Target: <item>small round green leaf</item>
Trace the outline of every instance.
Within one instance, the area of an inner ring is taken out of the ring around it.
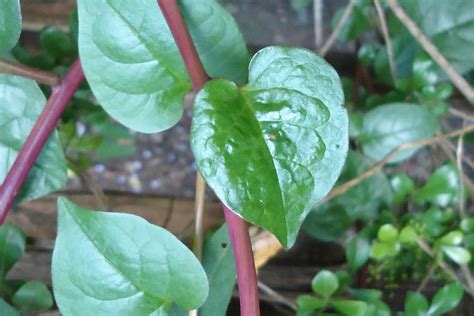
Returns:
[[[452,283],[445,286],[436,292],[431,305],[428,311],[428,315],[442,315],[451,310],[455,308],[460,302],[463,296],[463,289],[461,285],[457,283]]]
[[[321,58],[310,51],[302,49],[278,47],[268,47],[257,53],[252,60],[249,69],[249,83],[241,88],[226,80],[214,80],[206,84],[195,98],[191,136],[192,149],[200,172],[223,203],[247,220],[268,230],[276,236],[285,248],[293,244],[303,219],[313,206],[325,196],[334,184],[341,170],[348,149],[348,128],[347,113],[343,106],[343,96],[339,78],[334,69]]]
[[[31,130],[46,104],[46,100],[41,90],[34,81],[20,77],[0,74],[0,120],[0,183],[2,183]],[[62,188],[65,184],[67,179],[67,168],[63,150],[56,131],[54,131],[40,154],[18,194],[15,201],[31,200]]]
[[[386,258],[393,257],[397,255],[400,249],[400,245],[397,243],[392,243],[378,242],[374,244],[373,244],[371,248],[371,250],[370,257],[375,259],[378,260],[382,260]]]
[[[415,189],[415,184],[413,180],[405,174],[400,173],[392,176],[390,182],[393,192],[393,203],[398,204],[403,203],[408,195],[412,193]]]
[[[471,258],[471,253],[467,250],[465,248],[456,246],[443,246],[442,249],[445,254],[453,261],[460,265],[465,265],[470,262]]]
[[[369,258],[370,254],[370,250],[371,248],[369,243],[367,239],[361,236],[357,236],[350,240],[346,248],[346,255],[349,268],[352,273],[356,271],[366,263]]]
[[[469,233],[474,231],[474,219],[473,217],[469,217],[462,220],[460,224],[460,227],[464,233]]]
[[[368,306],[366,302],[351,300],[333,300],[332,302],[331,300],[331,305],[338,311],[344,315],[351,316],[365,316],[366,314],[367,308]]]
[[[412,244],[416,243],[418,236],[417,238],[417,234],[413,227],[409,226],[405,226],[401,231],[398,238],[400,242],[408,244]]]
[[[408,292],[407,296],[405,300],[405,315],[408,316],[417,316],[426,315],[427,311],[428,311],[429,305],[428,301],[424,295],[420,293],[416,292]]]
[[[313,279],[311,283],[312,288],[314,292],[318,294],[327,299],[339,288],[339,283],[338,279],[336,275],[330,271],[326,270],[321,270]]]
[[[71,38],[62,30],[56,26],[47,26],[41,30],[40,37],[41,42],[42,46],[48,54],[57,58],[73,57],[74,51],[74,47]]]
[[[22,19],[20,9],[20,0],[0,0],[0,52],[8,50],[12,48],[17,42],[19,38],[21,33],[22,23]]]
[[[39,281],[30,281],[25,284],[14,294],[12,298],[12,302],[18,307],[22,309],[33,311],[38,311],[50,309],[53,304],[53,298],[51,293],[44,283]]]
[[[393,225],[389,224],[382,225],[379,229],[377,237],[378,237],[379,241],[383,242],[392,243],[396,241],[398,235],[398,231]]]
[[[422,203],[428,202],[443,207],[450,205],[458,199],[460,195],[460,189],[459,174],[455,165],[451,163],[448,163],[435,171],[427,181],[423,187],[414,194],[415,201]]]
[[[65,315],[94,315],[98,314],[117,315],[148,315],[160,309],[169,307],[173,302],[186,310],[194,309],[203,304],[208,294],[208,282],[206,274],[200,263],[190,250],[169,232],[134,215],[92,211],[81,208],[66,199],[62,198],[58,200],[58,235],[52,261],[52,275],[54,294],[60,310]]]
[[[0,283],[3,280],[8,272],[14,265],[18,260],[20,260],[24,253],[26,244],[26,237],[24,233],[17,227],[13,225],[9,224],[5,224],[0,227]]]
[[[301,295],[297,297],[297,301],[298,311],[301,312],[312,312],[323,307],[325,303],[323,299],[308,295]]]
[[[462,231],[456,230],[457,231],[452,231],[443,236],[440,240],[440,243],[444,245],[454,246],[455,245],[460,245],[463,241],[464,235]]]
[[[361,139],[362,149],[367,156],[376,161],[380,161],[389,153],[401,144],[412,142],[418,140],[433,137],[438,126],[437,118],[427,109],[419,105],[403,103],[393,103],[380,106],[366,113],[364,117],[364,135]],[[390,160],[391,163],[400,162],[410,157],[415,153],[417,149],[407,149],[402,151]]]

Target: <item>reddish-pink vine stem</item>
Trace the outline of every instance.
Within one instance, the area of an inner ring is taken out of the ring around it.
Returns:
[[[229,234],[236,263],[241,312],[241,316],[260,316],[259,301],[256,272],[251,242],[248,231],[248,226],[246,222],[223,205],[225,218],[228,225]],[[159,5],[172,33],[187,69],[195,91],[198,91],[209,79],[202,64],[190,35],[189,31],[182,17],[179,9],[176,0],[158,0]]]
[[[79,60],[77,60],[62,81],[57,85],[53,87],[53,91],[46,106],[34,126],[7,175],[0,189],[0,225],[3,224],[17,194],[34,164],[48,138],[57,124],[64,110],[82,81],[84,76]]]

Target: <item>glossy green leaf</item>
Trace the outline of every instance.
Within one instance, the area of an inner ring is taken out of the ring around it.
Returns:
[[[361,138],[363,152],[375,161],[379,161],[401,144],[412,142],[418,140],[433,137],[438,126],[437,118],[427,109],[419,105],[403,103],[393,103],[380,106],[366,113],[364,117],[364,137]],[[407,149],[402,151],[390,160],[391,163],[400,162],[412,156],[417,151],[417,147],[413,149]]]
[[[137,131],[150,133],[164,130],[172,126],[182,117],[184,95],[190,90],[191,84],[181,58],[166,22],[156,2],[152,0],[113,0],[109,1],[81,0],[78,3],[79,25],[79,49],[82,65],[89,83],[95,95],[106,111],[121,123]],[[212,76],[223,77],[242,82],[246,79],[246,67],[248,63],[248,53],[243,39],[233,18],[214,0],[199,1],[198,5],[195,1],[182,0],[180,3],[191,33],[206,69]]]
[[[422,188],[415,193],[415,200],[419,202],[428,202],[443,207],[445,207],[453,203],[458,199],[460,191],[459,173],[455,165],[450,163],[441,167],[434,172]]]
[[[21,34],[22,20],[20,9],[20,0],[0,0],[0,52],[8,50],[12,48],[17,42]]]
[[[332,302],[331,300],[331,305],[338,311],[344,315],[353,316],[366,316],[367,306],[368,308],[367,303],[361,301],[349,300],[333,300]]]
[[[413,180],[405,174],[401,173],[397,173],[391,177],[390,182],[393,192],[393,201],[396,205],[402,203],[406,200],[407,196],[411,194],[415,189],[415,184]]]
[[[423,294],[416,292],[408,292],[407,296],[405,300],[405,315],[408,316],[423,316],[427,315],[427,313],[429,306],[428,300],[426,298]]]
[[[248,76],[248,65],[250,60],[250,56],[243,37],[236,22],[226,9],[220,5],[218,1],[214,0],[202,0],[198,1],[190,0],[179,0],[181,12],[189,29],[197,50],[206,70],[210,77],[215,78],[222,77],[240,84],[246,83]]]
[[[399,235],[399,241],[403,243],[409,244],[413,244],[416,243],[418,237],[416,232],[414,228],[410,226],[405,226],[401,231]]]
[[[11,306],[7,303],[6,303],[4,299],[0,298],[0,311],[3,313],[0,315],[5,316],[20,316],[22,315]]]
[[[302,227],[305,232],[318,239],[324,241],[334,241],[342,237],[343,235],[353,222],[352,218],[347,213],[343,206],[333,203],[328,202],[315,208],[309,213],[305,219]]]
[[[393,225],[389,224],[385,224],[379,228],[377,237],[381,242],[385,242],[392,243],[396,241],[398,236],[398,231]]]
[[[204,248],[202,264],[208,276],[209,284],[209,295],[205,303],[199,310],[200,315],[206,315],[225,316],[236,282],[236,270],[226,224],[219,229],[205,242]]]
[[[321,58],[308,50],[282,47],[268,47],[257,53],[252,60],[249,70],[249,84],[241,88],[226,80],[214,80],[205,85],[195,98],[191,138],[192,148],[200,172],[223,203],[249,221],[263,227],[273,233],[286,248],[293,244],[302,221],[311,208],[329,192],[341,170],[347,152],[348,140],[348,123],[346,110],[342,107],[343,97],[339,78],[334,69]]]
[[[339,288],[339,284],[338,279],[335,274],[330,271],[326,270],[321,270],[313,279],[311,283],[312,288],[313,292],[314,292],[320,295],[324,298],[329,298]]]
[[[355,272],[366,263],[369,258],[370,252],[371,247],[368,241],[365,237],[361,236],[357,236],[350,240],[346,248],[346,256],[349,269],[353,273]]]
[[[391,204],[392,196],[389,180],[384,173],[379,171],[372,176],[364,180],[343,194],[334,198],[332,202],[344,207],[347,213],[353,220],[360,219],[367,221],[375,218],[380,210],[382,208]],[[350,151],[347,158],[345,166],[337,183],[341,184],[347,181],[352,180],[371,167],[373,163],[368,160],[368,159],[358,152]]]
[[[469,251],[462,247],[454,246],[443,246],[442,249],[443,251],[446,255],[448,257],[453,261],[460,265],[465,265],[471,261],[471,255]]]
[[[26,244],[26,237],[24,233],[17,227],[13,225],[9,224],[5,224],[0,227],[0,283],[2,282],[9,270],[13,267],[16,262],[20,260],[24,253]]]
[[[0,74],[0,184],[4,180],[18,153],[30,132],[35,122],[46,104],[46,100],[37,84],[31,80],[19,77]],[[57,133],[53,132],[35,163],[17,196],[16,201],[34,199],[61,188],[65,185],[67,178],[65,157]]]
[[[97,212],[84,209],[61,197],[58,201],[58,235],[52,261],[52,274],[54,294],[59,308],[63,314],[81,314],[92,315],[97,314],[146,315],[165,310],[174,302],[184,309],[194,309],[203,304],[208,294],[208,282],[205,272],[196,257],[179,240],[166,230],[151,224],[139,217],[133,215],[105,212]]]
[[[418,1],[407,0],[399,1],[409,15],[421,29],[424,34],[428,36],[433,43],[455,68],[463,73],[474,67],[474,56],[472,53],[472,44],[474,41],[474,12],[471,0],[436,1],[428,0],[416,0]]]
[[[37,281],[30,281],[25,284],[14,294],[12,298],[12,302],[19,308],[28,310],[33,311],[38,311],[50,309],[53,304],[53,298],[51,293],[44,283]]]
[[[442,315],[451,310],[455,308],[460,302],[463,296],[463,290],[462,286],[457,283],[452,283],[445,286],[436,292],[431,305],[428,312],[429,315]]]

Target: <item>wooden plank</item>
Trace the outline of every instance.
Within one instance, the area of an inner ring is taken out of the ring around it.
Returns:
[[[184,199],[164,197],[148,196],[143,196],[128,194],[106,194],[108,209],[119,212],[125,212],[135,214],[144,218],[153,224],[161,226],[167,229],[181,238],[185,238],[192,234],[194,218],[194,201],[190,199]],[[23,229],[27,236],[40,239],[51,240],[55,239],[56,233],[56,202],[59,195],[50,195],[50,196],[30,202],[23,203],[15,207],[7,218],[7,222],[17,225]],[[221,207],[219,203],[214,201],[207,201],[205,207],[206,215],[206,219],[204,223],[204,229],[211,229],[216,227],[223,222],[223,217]],[[66,193],[62,195],[84,208],[98,209],[96,201],[91,194],[77,193]]]

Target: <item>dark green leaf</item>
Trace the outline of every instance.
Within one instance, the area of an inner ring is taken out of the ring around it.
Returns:
[[[0,74],[0,113],[0,184],[4,180],[18,153],[30,132],[35,122],[46,104],[46,100],[38,86],[34,81],[19,77]],[[65,185],[67,178],[65,157],[57,133],[54,131],[35,163],[17,196],[16,201],[34,199],[61,188]]]
[[[2,316],[20,316],[22,315],[11,306],[7,303],[6,303],[4,299],[0,298],[0,311]]]
[[[427,202],[444,207],[445,207],[453,203],[459,198],[460,192],[459,174],[455,164],[450,163],[441,167],[434,172],[422,188],[415,193],[415,200],[419,202]]]
[[[17,42],[19,38],[21,33],[22,21],[20,9],[20,0],[0,0],[0,52],[8,50],[12,48]]]
[[[462,286],[456,283],[452,283],[445,286],[436,292],[431,305],[428,312],[431,315],[442,315],[451,310],[455,308],[460,302],[463,296],[463,290]]]
[[[321,270],[313,279],[311,283],[312,288],[313,292],[317,293],[326,299],[330,297],[339,287],[339,283],[337,278],[335,274],[330,271],[326,270]]]
[[[364,137],[361,139],[363,152],[375,161],[380,161],[390,152],[400,145],[422,139],[428,138],[433,136],[438,126],[437,118],[427,109],[418,105],[403,103],[393,103],[380,106],[366,113],[364,117]],[[402,161],[410,157],[416,152],[417,148],[412,149],[407,149],[402,151],[389,161],[393,163]]]
[[[202,264],[208,276],[209,284],[209,295],[203,306],[198,311],[202,315],[225,316],[236,282],[236,270],[230,242],[226,225],[223,225],[220,229],[213,234],[205,243],[204,248]]]
[[[18,307],[22,309],[33,311],[48,310],[53,304],[53,299],[52,295],[49,290],[43,282],[37,281],[30,281],[22,286],[14,295],[12,298],[12,302]]]
[[[346,256],[349,269],[353,273],[355,272],[366,263],[369,257],[370,253],[370,245],[368,241],[365,237],[361,236],[357,236],[352,239],[349,242],[346,249]]]
[[[460,265],[465,265],[470,262],[471,258],[471,255],[469,251],[464,248],[456,246],[443,246],[442,249],[445,254],[453,261]]]
[[[48,54],[57,58],[71,57],[74,52],[74,47],[70,37],[63,31],[59,27],[53,26],[47,26],[43,28],[40,34],[40,38],[42,46]]]
[[[399,1],[409,15],[440,51],[453,65],[456,69],[463,73],[474,67],[474,56],[472,53],[472,44],[474,40],[474,12],[471,0],[436,1],[428,0],[420,0],[416,1],[408,0]]]
[[[391,185],[393,192],[393,203],[398,204],[403,203],[409,194],[410,195],[415,189],[415,184],[413,180],[405,174],[399,173],[392,176],[390,180]]]
[[[370,29],[371,24],[369,17],[365,13],[363,9],[358,6],[354,6],[352,11],[338,34],[338,39],[342,41],[350,41],[355,39],[363,34]],[[335,28],[339,22],[346,8],[340,8],[334,15],[331,23],[333,28]]]
[[[306,218],[303,224],[304,231],[316,238],[325,241],[334,241],[340,238],[346,231],[353,221],[342,206],[328,202],[313,209]]]
[[[215,0],[179,0],[181,11],[188,27],[201,59],[209,76],[216,78],[222,77],[240,84],[246,83],[248,76],[247,70],[250,58],[245,42],[237,24],[231,15]]]
[[[203,304],[208,294],[208,282],[205,272],[196,258],[177,238],[162,228],[152,225],[143,219],[134,215],[91,211],[80,208],[62,197],[58,202],[58,236],[53,254],[52,269],[53,289],[58,306],[63,314],[78,314],[85,315],[104,314],[147,315],[159,310],[167,309],[173,301],[184,309],[194,309]]]
[[[408,316],[423,316],[427,315],[427,313],[429,306],[428,302],[424,295],[420,293],[416,292],[408,292],[407,296],[405,300],[405,315]]]
[[[22,231],[17,227],[10,224],[5,224],[0,227],[0,284],[2,282],[8,272],[14,265],[23,256],[25,249],[26,241],[26,237]]]
[[[374,175],[364,180],[343,194],[334,198],[332,202],[344,207],[347,213],[353,220],[360,219],[367,221],[375,218],[379,211],[382,207],[390,205],[392,199],[392,195],[389,181],[383,172],[376,172]],[[347,181],[352,180],[371,167],[372,163],[365,157],[358,152],[350,151],[348,155],[346,163],[337,184],[341,184]]]
[[[348,130],[347,113],[343,107],[343,96],[339,78],[333,68],[322,59],[308,50],[278,47],[268,47],[255,55],[249,67],[249,84],[240,89],[233,83],[223,80],[215,80],[208,83],[196,97],[194,105],[192,133],[192,147],[200,172],[217,195],[226,205],[249,221],[263,227],[276,235],[285,248],[293,244],[302,221],[311,208],[328,193],[340,172],[346,155],[348,143]]]
[[[347,300],[333,300],[332,302],[331,300],[331,305],[338,311],[344,315],[353,316],[366,316],[367,306],[368,308],[367,303],[361,301]]]

